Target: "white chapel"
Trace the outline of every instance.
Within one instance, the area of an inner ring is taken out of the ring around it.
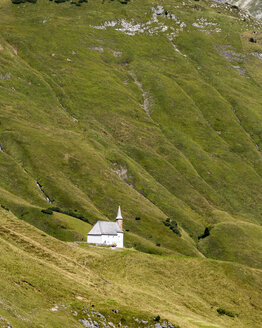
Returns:
[[[116,220],[116,222],[101,221],[97,221],[97,222],[90,231],[87,236],[87,242],[90,243],[101,245],[106,245],[115,246],[120,248],[124,248],[123,241],[123,220],[120,206],[119,206],[117,215]]]

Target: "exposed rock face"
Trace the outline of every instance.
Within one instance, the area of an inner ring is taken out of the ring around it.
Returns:
[[[253,15],[257,18],[260,19],[262,18],[262,2],[259,0],[239,0],[237,1],[231,1],[231,2],[240,7],[247,10]]]
[[[134,317],[132,321],[128,323],[122,324],[124,323],[119,322],[112,317],[108,317],[97,311],[92,308],[86,307],[85,306],[78,310],[73,309],[70,305],[68,306],[61,304],[60,305],[56,304],[49,311],[56,312],[62,310],[62,311],[66,310],[70,312],[73,316],[77,318],[80,323],[86,328],[114,328],[118,327],[127,328],[133,328],[137,327],[144,328],[176,328],[171,323],[166,320],[160,320],[160,322],[155,322],[152,318],[151,323],[147,320],[139,318]],[[115,309],[111,309],[115,316],[119,313],[119,310]],[[2,318],[0,315],[0,325],[2,322]],[[3,326],[7,328],[13,328],[10,326]]]

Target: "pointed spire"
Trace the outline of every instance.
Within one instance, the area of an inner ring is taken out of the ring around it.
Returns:
[[[124,219],[122,217],[120,205],[119,204],[118,211],[116,219],[118,220],[119,219]]]

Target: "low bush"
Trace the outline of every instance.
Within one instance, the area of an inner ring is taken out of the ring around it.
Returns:
[[[159,322],[161,318],[158,314],[154,319],[154,321]]]
[[[130,0],[116,0],[122,4],[128,4]],[[103,5],[106,1],[104,0],[102,0]],[[110,0],[112,2],[115,0]]]
[[[210,234],[210,228],[208,227],[206,227],[203,234],[199,236],[198,235],[198,240],[203,239],[209,236]]]
[[[49,209],[53,211],[61,213],[62,210],[58,207],[50,207]]]
[[[35,4],[37,1],[38,0],[11,0],[13,4],[19,4],[28,2],[31,3]]]
[[[5,205],[1,205],[1,208],[6,209],[4,210],[9,211],[9,207],[8,209]]]
[[[174,220],[170,220],[172,219],[168,218],[164,221],[163,222],[165,226],[169,227],[169,229],[180,237],[181,237],[181,233],[178,226],[177,222]]]
[[[125,324],[126,322],[126,320],[123,316],[120,320],[121,324]]]
[[[235,316],[233,313],[222,308],[218,308],[217,311],[219,315],[226,315],[230,317],[234,318]]]
[[[78,214],[73,211],[69,210],[65,210],[61,209],[58,207],[52,207],[48,208],[49,210],[60,213],[76,218],[88,223],[90,223],[88,219],[82,215],[80,214]]]
[[[41,212],[45,214],[52,215],[53,213],[54,212],[50,209],[42,209]]]
[[[69,3],[76,6],[81,6],[82,3],[88,3],[88,0],[82,0],[74,1],[74,0]]]
[[[11,0],[13,4],[20,4],[25,2],[27,1],[21,0]]]

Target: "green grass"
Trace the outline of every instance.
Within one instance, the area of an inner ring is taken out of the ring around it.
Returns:
[[[79,7],[66,3],[56,4],[52,1],[40,0],[35,4],[14,5],[8,0],[0,0],[0,146],[0,217],[0,327],[38,328],[83,327],[80,321],[89,313],[97,320],[91,309],[98,311],[117,326],[121,322],[133,328],[142,327],[134,318],[146,320],[151,324],[157,315],[182,328],[201,327],[232,328],[261,328],[262,252],[262,127],[261,61],[258,54],[262,52],[262,24],[251,17],[243,20],[242,13],[226,5],[203,0],[196,2],[167,0],[163,3],[150,0],[133,0],[124,6],[118,1],[91,0]],[[123,209],[125,249],[114,251],[85,243],[87,233],[97,220],[114,220],[119,203]],[[128,35],[111,26],[104,29],[93,28],[110,21],[124,21],[143,24],[152,19],[152,7],[164,5],[164,10],[175,15],[175,20],[158,15],[158,22],[151,23],[151,34],[147,32]],[[50,215],[40,211],[54,206],[84,216],[90,224],[71,216],[55,212]],[[168,218],[177,222],[181,237],[163,223]],[[198,240],[208,226],[210,235]],[[145,112],[143,105],[148,103],[150,115]],[[255,36],[257,43],[249,42]],[[46,196],[53,202],[48,204]]]
[[[134,328],[139,326],[133,318],[148,320],[150,324],[157,315],[181,327],[240,327],[261,327],[261,271],[238,264],[213,260],[179,256],[165,256],[151,255],[132,250],[111,251],[105,248],[96,248],[85,244],[75,245],[67,244],[49,236],[21,220],[17,219],[12,213],[0,209],[0,257],[1,263],[0,274],[1,299],[0,316],[15,327],[83,327],[78,319],[86,317],[85,309],[91,309],[92,305],[110,321],[117,325],[123,317],[127,325]],[[217,308],[225,309],[229,313],[235,313],[235,318],[218,315]],[[117,309],[118,313],[114,314],[111,309]],[[50,310],[57,306],[57,311]]]
[[[55,206],[84,215],[92,224],[99,220],[114,220],[118,204],[122,205],[126,235],[126,246],[145,252],[168,255],[207,256],[217,259],[233,261],[261,268],[262,260],[257,254],[262,244],[256,231],[260,231],[262,203],[262,170],[261,149],[262,145],[261,80],[262,62],[252,53],[262,48],[261,38],[255,45],[247,40],[251,32],[261,29],[261,24],[250,17],[244,21],[237,10],[230,11],[227,5],[210,6],[209,0],[183,5],[183,1],[165,1],[165,10],[176,15],[177,19],[187,25],[179,31],[177,21],[159,16],[159,23],[170,27],[167,31],[150,34],[146,32],[130,36],[112,27],[105,29],[93,28],[107,21],[123,19],[145,24],[152,16],[152,8],[158,2],[135,0],[124,6],[117,1],[90,1],[80,7],[73,6],[68,2],[61,4],[40,0],[35,4],[12,5],[10,1],[0,0],[0,74],[5,77],[8,72],[10,79],[0,79],[0,143],[3,149],[0,153],[0,203],[12,210],[16,216],[34,225],[48,234],[65,241],[83,240],[91,226],[75,219],[55,213],[52,217],[41,213],[41,209],[50,207],[44,195],[36,184],[36,180]],[[168,217],[177,221],[183,236],[178,236],[162,223]],[[221,48],[236,52],[239,58],[230,62],[216,50]],[[145,101],[135,78],[141,83],[150,105],[150,117],[141,106]],[[202,234],[207,226],[213,226],[211,236],[198,243],[198,236]],[[114,170],[123,168],[127,170],[125,178],[121,180]],[[169,38],[172,30],[176,35],[173,42],[181,53],[175,51]],[[245,75],[240,75],[234,64],[246,69]],[[216,25],[194,26],[202,20]],[[245,240],[239,247],[237,233]],[[244,223],[253,228],[247,231],[243,227]]]
[[[249,223],[239,223],[221,223],[216,225],[211,231],[211,235],[199,242],[199,249],[208,257],[233,261],[237,258],[238,262],[247,264],[252,267],[256,267],[261,268],[261,246],[262,228]]]

